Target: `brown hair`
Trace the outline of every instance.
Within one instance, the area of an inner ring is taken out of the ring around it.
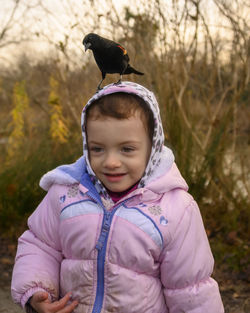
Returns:
[[[98,119],[104,117],[112,117],[118,119],[127,119],[134,115],[137,112],[139,112],[142,121],[148,134],[151,141],[152,142],[153,135],[154,131],[154,118],[153,114],[151,110],[144,100],[138,96],[133,94],[119,92],[107,95],[106,95],[94,101],[86,111],[86,121],[89,118],[94,119]]]

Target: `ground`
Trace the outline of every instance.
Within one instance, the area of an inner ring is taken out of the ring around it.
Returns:
[[[238,279],[237,275],[230,273],[224,273],[220,270],[216,269],[214,273],[214,278],[218,281],[220,288],[221,294],[225,308],[225,313],[250,313],[250,284],[246,281],[248,280]],[[0,301],[1,305],[0,309],[0,313],[19,313],[23,312],[18,306],[13,303],[10,294],[10,285],[12,269],[14,261],[16,250],[16,244],[8,240],[0,237]]]

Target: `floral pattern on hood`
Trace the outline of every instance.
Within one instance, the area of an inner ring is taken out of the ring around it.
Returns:
[[[164,135],[158,102],[157,101],[153,93],[144,87],[136,83],[128,81],[125,81],[119,84],[111,84],[106,86],[92,97],[87,103],[82,112],[81,122],[83,139],[83,153],[86,161],[87,171],[98,192],[102,194],[105,198],[109,198],[106,189],[96,176],[91,167],[88,156],[88,152],[86,130],[86,109],[95,101],[100,98],[109,94],[120,92],[134,94],[143,99],[146,105],[148,105],[153,113],[154,119],[154,128],[152,144],[151,154],[144,173],[138,185],[138,188],[143,188],[150,182],[165,173],[172,165],[174,161],[174,157],[172,151],[164,145]]]

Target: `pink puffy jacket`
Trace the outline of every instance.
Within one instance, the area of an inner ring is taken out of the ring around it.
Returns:
[[[12,279],[12,296],[15,302],[20,304],[24,307],[29,298],[37,291],[47,291],[53,301],[72,291],[72,298],[80,301],[74,313],[224,313],[217,283],[210,276],[213,269],[213,259],[198,207],[191,195],[187,191],[188,187],[175,165],[171,150],[163,146],[164,138],[157,102],[153,94],[140,85],[128,82],[118,85],[107,86],[90,100],[86,106],[91,105],[92,101],[103,95],[114,92],[124,92],[133,93],[143,98],[152,110],[156,121],[150,160],[137,188],[115,204],[105,194],[105,188],[97,180],[89,164],[85,130],[85,114],[83,110],[82,122],[84,149],[84,155],[75,164],[62,166],[46,174],[41,181],[41,185],[48,193],[28,221],[29,229],[19,239],[18,249]]]
[[[174,163],[171,168],[164,176],[145,187],[134,191],[108,210],[104,210],[98,196],[88,188],[88,182],[83,176],[82,183],[69,186],[56,184],[51,187],[47,195],[28,221],[29,229],[20,237],[15,267],[13,272],[12,293],[14,301],[23,305],[35,291],[46,290],[53,300],[72,290],[74,300],[78,298],[79,304],[75,311],[81,313],[99,312],[106,313],[164,313],[168,312],[175,313],[185,312],[200,313],[219,313],[224,312],[217,284],[210,276],[213,269],[213,259],[197,204],[187,192],[187,186]]]

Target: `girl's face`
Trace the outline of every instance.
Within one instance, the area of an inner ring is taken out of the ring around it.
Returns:
[[[120,120],[112,117],[107,117],[96,119],[91,119],[91,115],[87,122],[87,139],[90,163],[93,170],[98,178],[108,190],[115,192],[121,192],[127,190],[141,179],[147,164],[151,150],[151,142],[139,114],[135,112],[135,115],[127,119]]]

